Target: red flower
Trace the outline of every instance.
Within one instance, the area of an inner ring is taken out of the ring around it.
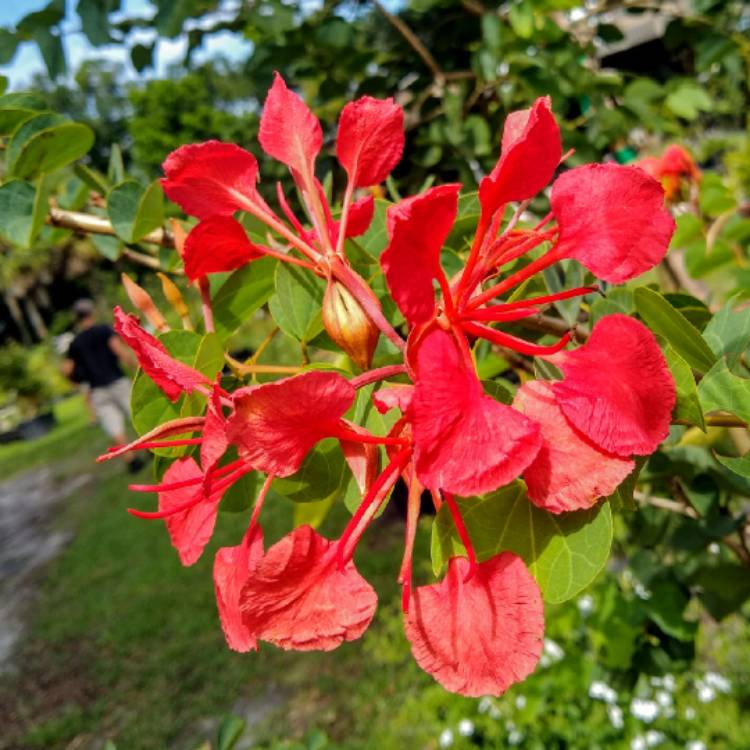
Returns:
[[[679,197],[681,185],[685,182],[690,185],[697,185],[701,179],[701,171],[687,150],[677,144],[671,144],[664,152],[661,157],[646,157],[638,161],[636,165],[661,183],[668,201],[674,201]]]
[[[544,629],[543,605],[539,588],[521,559],[508,551],[475,566],[473,570],[466,558],[451,558],[445,579],[438,584],[417,588],[413,593],[405,625],[414,657],[420,666],[448,690],[472,697],[502,694],[513,684],[522,680],[533,671],[541,655]]]

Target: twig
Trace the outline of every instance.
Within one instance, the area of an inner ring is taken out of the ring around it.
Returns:
[[[97,234],[111,236],[116,236],[116,232],[109,221],[105,218],[84,213],[64,210],[56,207],[50,207],[46,222],[50,225],[75,231],[86,234]],[[164,229],[157,229],[144,237],[139,241],[169,248],[175,247],[174,239],[171,233]]]

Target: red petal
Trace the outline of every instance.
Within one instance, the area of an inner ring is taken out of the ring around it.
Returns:
[[[561,147],[559,128],[551,111],[549,96],[537,99],[532,108],[510,113],[505,122],[502,143],[502,156],[491,173],[480,182],[479,196],[483,215],[490,217],[500,206],[509,202],[525,200],[534,196],[546,186],[551,179],[560,161]]]
[[[218,498],[207,499],[204,495],[199,503],[189,509],[164,518],[173,546],[177,549],[181,563],[186,566],[194,564],[200,557],[213,532],[218,508]],[[185,457],[177,460],[168,468],[164,475],[164,483],[174,483],[202,477],[202,472],[192,457]],[[201,483],[194,486],[159,493],[158,511],[165,511],[188,502],[195,497],[204,493]]]
[[[185,145],[172,152],[162,165],[165,176],[160,182],[169,199],[181,206],[186,213],[203,219],[216,215],[229,215],[260,200],[257,191],[258,165],[254,156],[236,145],[217,141],[209,141],[204,143]]]
[[[414,657],[419,665],[449,691],[472,697],[502,694],[513,684],[521,681],[533,671],[541,655],[543,643],[544,619],[542,599],[538,586],[520,558],[508,551],[479,564],[469,580],[465,580],[470,570],[469,562],[463,557],[451,558],[445,580],[435,585],[419,587],[413,592],[405,624],[406,634],[411,644]]]
[[[200,457],[202,470],[205,474],[211,471],[217,464],[226,451],[229,445],[227,434],[227,422],[222,410],[217,388],[215,385],[212,397],[209,401],[202,433],[203,441],[200,448]]]
[[[263,556],[263,540],[261,530],[256,528],[249,539],[247,534],[239,546],[221,548],[217,551],[214,563],[213,574],[218,609],[222,627],[228,645],[233,651],[244,652],[257,649],[257,639],[244,625],[240,609],[241,592],[250,575],[250,571]]]
[[[318,120],[298,95],[288,89],[282,77],[276,72],[273,83],[265,101],[259,129],[259,141],[265,152],[298,173],[312,177],[314,169],[314,161],[322,146],[322,130]]]
[[[190,232],[187,237],[184,250],[184,258],[185,272],[189,279],[194,280],[209,273],[224,272],[234,270],[261,256],[262,252],[250,242],[242,225],[231,217],[215,216],[198,223]]]
[[[404,145],[404,120],[403,111],[392,98],[381,100],[366,96],[347,104],[341,112],[336,146],[338,159],[346,171],[354,187],[367,187],[381,183],[385,179],[401,158]]]
[[[312,371],[266,384],[237,390],[234,394],[235,411],[228,421],[229,440],[237,445],[241,457],[259,471],[279,477],[289,476],[299,469],[307,454],[317,442],[340,431],[339,421],[355,399],[356,391],[346,379],[334,372]]]
[[[666,362],[651,331],[639,322],[625,315],[616,314],[602,318],[594,328],[587,343],[575,350],[561,352],[548,358],[562,370],[566,379],[552,384],[558,403],[569,422],[601,448],[620,456],[651,454],[667,436],[676,397],[674,382]]]
[[[635,465],[632,460],[618,457],[602,451],[571,426],[559,407],[551,384],[543,381],[531,381],[521,385],[512,405],[540,425],[543,443],[537,456],[523,474],[528,490],[528,496],[535,505],[554,513],[558,513],[591,507],[599,498],[609,496],[632,471]]]
[[[535,457],[540,447],[541,439],[537,425],[511,407],[501,404],[485,394],[472,366],[464,361],[452,335],[438,328],[432,328],[419,342],[416,357],[416,382],[411,406],[417,475],[422,484],[429,489],[443,489],[464,497],[491,491],[517,478]]]
[[[560,227],[560,237],[556,248],[567,257],[575,258],[601,279],[618,284],[639,275],[656,265],[665,254],[675,227],[674,220],[664,206],[664,191],[659,183],[638,167],[609,164],[591,164],[570,170],[559,177],[553,186],[551,196],[551,206]]]
[[[388,387],[382,388],[372,394],[372,399],[375,406],[380,413],[384,414],[393,408],[397,408],[405,414],[411,403],[414,389],[413,386],[405,385],[394,385]]]
[[[387,225],[390,242],[381,257],[381,264],[391,293],[398,307],[412,326],[430,320],[435,312],[435,299],[433,280],[443,273],[440,264],[440,251],[453,225],[457,211],[458,194],[461,186],[456,183],[432,188],[419,195],[401,201],[387,210]]]
[[[328,651],[338,647],[341,643],[359,638],[368,626],[375,612],[377,601],[375,592],[350,561],[339,571],[335,553],[335,544],[319,535],[307,525],[296,529],[270,548],[251,570],[249,578],[241,593],[242,618],[246,628],[260,640],[272,643],[284,649]]]
[[[145,373],[167,396],[172,402],[176,401],[183,392],[191,393],[197,387],[211,384],[203,374],[172,357],[161,342],[143,329],[134,315],[127,314],[117,306],[114,310],[115,330],[132,349]]]
[[[373,195],[370,194],[353,203],[350,207],[347,221],[346,234],[347,238],[360,236],[368,230],[374,215],[374,199]],[[338,234],[338,227],[335,232]]]

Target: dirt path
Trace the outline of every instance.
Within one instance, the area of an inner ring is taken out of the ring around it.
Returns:
[[[11,669],[14,650],[24,630],[26,613],[34,596],[38,569],[56,556],[72,537],[72,532],[56,529],[54,522],[56,505],[92,480],[92,475],[84,474],[61,480],[57,467],[42,466],[28,471],[0,484],[0,674]]]

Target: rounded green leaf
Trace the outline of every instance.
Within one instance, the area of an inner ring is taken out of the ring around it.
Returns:
[[[516,482],[486,496],[459,500],[459,507],[479,561],[487,560],[504,550],[510,550],[522,558],[539,585],[545,601],[559,604],[575,596],[588,586],[602,570],[609,556],[612,539],[612,520],[609,504],[605,501],[588,510],[556,515],[539,509],[528,500],[523,484]],[[450,557],[465,554],[447,507],[443,505],[433,525],[432,540],[432,557],[434,573],[438,575]]]
[[[22,180],[14,179],[0,187],[0,232],[10,243],[24,247],[30,247],[44,223],[48,207],[48,195],[43,181],[36,187]]]
[[[0,96],[0,135],[9,135],[23,122],[33,117],[40,112],[46,110],[46,102],[35,94],[25,93],[10,93]]]
[[[164,218],[164,208],[163,193],[159,182],[155,181],[145,188],[135,180],[125,180],[114,187],[108,195],[107,204],[108,215],[118,236],[127,242],[136,242],[162,225]]]
[[[56,170],[84,156],[94,144],[94,133],[88,126],[70,121],[59,115],[48,113],[42,113],[32,117],[18,127],[8,145],[6,158],[7,169],[10,174],[23,178]]]
[[[291,337],[307,342],[314,338],[323,328],[321,316],[321,309],[324,291],[324,282],[307,270],[288,264],[279,263],[276,268],[275,281],[276,292],[269,302],[269,309],[272,316],[281,329]]]

